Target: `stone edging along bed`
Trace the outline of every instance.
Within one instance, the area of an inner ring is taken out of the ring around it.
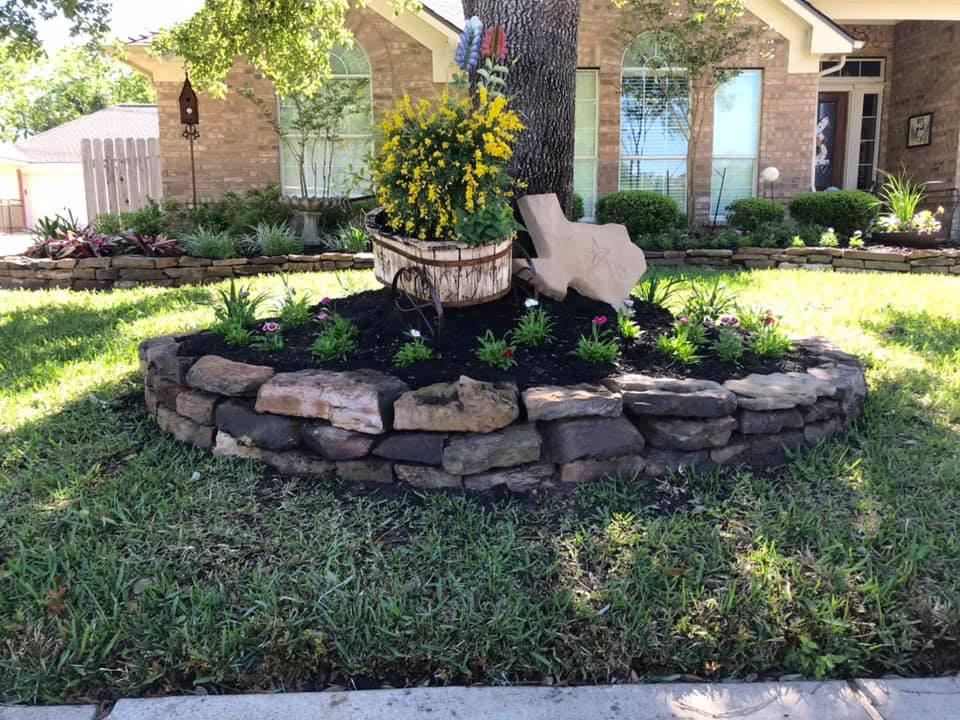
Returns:
[[[162,337],[142,342],[139,352],[147,408],[165,433],[217,455],[260,460],[284,474],[307,476],[337,475],[347,481],[363,483],[404,483],[415,488],[459,488],[484,491],[500,485],[516,492],[557,490],[613,474],[661,476],[682,467],[747,466],[761,471],[784,463],[786,452],[813,446],[851,424],[862,413],[867,387],[859,361],[820,337],[796,342],[817,359],[807,372],[754,375],[720,384],[704,380],[657,378],[634,374],[609,377],[601,386],[533,387],[520,392],[514,384],[479,381],[468,378],[412,389],[397,378],[371,370],[337,371],[314,369],[276,374],[272,368],[235,362],[212,354],[198,358],[181,356],[178,337]]]
[[[778,268],[846,272],[882,272],[960,274],[960,249],[919,249],[898,251],[867,248],[849,249],[814,247],[792,248],[775,248],[745,247],[737,250],[699,249],[668,251],[644,251],[650,266],[697,266],[761,269]]]
[[[226,278],[285,272],[293,273],[325,270],[366,269],[373,267],[372,253],[327,252],[316,255],[290,255],[212,260],[187,256],[157,258],[129,255],[107,257],[53,260],[14,256],[0,257],[0,288],[25,288],[29,289],[70,288],[78,290],[102,290],[129,288],[145,285],[171,287],[221,281]]]

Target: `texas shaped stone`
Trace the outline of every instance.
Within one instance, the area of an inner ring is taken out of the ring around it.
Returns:
[[[624,226],[616,224],[599,225],[571,222],[567,220],[555,194],[526,195],[518,200],[518,206],[537,253],[537,257],[533,259],[533,273],[527,260],[515,260],[514,271],[526,276],[539,291],[555,300],[563,300],[570,286],[583,295],[609,304],[616,309],[621,308],[636,284],[646,271],[647,267],[643,251],[632,243]]]

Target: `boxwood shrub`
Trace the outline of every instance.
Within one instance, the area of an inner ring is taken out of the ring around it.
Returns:
[[[849,237],[859,230],[865,232],[870,229],[881,208],[879,200],[870,194],[860,191],[829,191],[809,193],[792,198],[789,207],[791,216],[801,225],[817,225],[834,229],[840,236]]]
[[[727,226],[747,232],[753,232],[762,226],[774,223],[782,223],[785,217],[786,209],[783,205],[771,200],[762,198],[744,198],[730,203],[727,215]]]
[[[648,191],[620,191],[601,198],[596,204],[596,219],[598,223],[619,223],[625,225],[630,236],[636,241],[643,235],[663,233],[676,227],[680,216],[678,208],[674,200],[666,196]]]

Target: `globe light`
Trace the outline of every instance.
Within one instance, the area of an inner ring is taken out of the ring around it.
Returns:
[[[779,169],[773,166],[769,166],[761,172],[761,177],[765,182],[769,183],[773,183],[777,181],[780,177],[780,173]]]

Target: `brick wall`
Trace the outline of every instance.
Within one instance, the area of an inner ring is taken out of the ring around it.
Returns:
[[[198,197],[202,200],[215,198],[230,190],[241,191],[252,186],[259,186],[280,181],[279,140],[270,122],[254,104],[231,91],[224,100],[217,100],[206,94],[200,95],[201,135],[195,146]],[[391,106],[404,91],[415,97],[434,97],[440,90],[433,82],[431,52],[373,11],[361,10],[350,14],[347,19],[357,42],[366,52],[371,63],[373,104],[375,117]],[[177,103],[182,81],[155,83],[159,110],[163,186],[165,196],[186,202],[191,198],[191,180],[188,142],[182,137]],[[276,102],[272,83],[240,60],[228,76],[227,83],[232,87],[249,87],[272,108]]]
[[[941,180],[950,188],[959,186],[958,155],[960,147],[960,50],[960,22],[903,22],[895,27],[895,63],[892,75],[889,108],[889,134],[885,158],[886,168],[896,171],[903,165],[918,181]],[[908,117],[927,112],[934,112],[932,144],[927,147],[907,149],[906,144]]]

